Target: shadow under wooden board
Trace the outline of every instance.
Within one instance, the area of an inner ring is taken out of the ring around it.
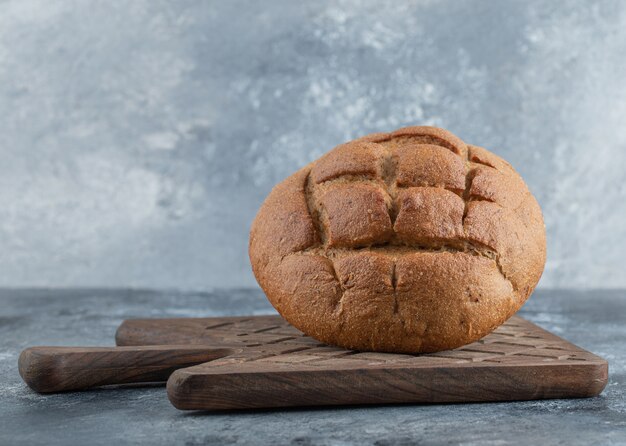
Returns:
[[[431,354],[413,355],[351,351],[325,345],[303,334],[278,316],[126,320],[115,334],[118,347],[35,347],[25,350],[20,357],[20,373],[29,386],[42,393],[82,389],[109,384],[167,381],[168,396],[175,407],[185,410],[215,410],[330,405],[474,402],[588,397],[598,395],[607,383],[608,365],[605,360],[566,341],[519,317],[515,316],[488,336],[472,344],[453,350]]]

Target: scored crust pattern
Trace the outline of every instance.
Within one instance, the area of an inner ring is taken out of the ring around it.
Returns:
[[[432,127],[409,127],[392,133],[370,135],[339,146],[276,186],[261,208],[251,229],[250,256],[256,277],[272,304],[293,325],[321,341],[353,349],[398,352],[424,352],[454,348],[480,338],[508,319],[525,301],[539,279],[545,262],[545,231],[539,207],[523,181],[508,163],[484,149],[466,144],[450,132]]]

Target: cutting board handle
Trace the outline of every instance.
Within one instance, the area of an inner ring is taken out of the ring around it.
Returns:
[[[165,382],[171,373],[178,369],[199,364],[233,354],[233,349],[221,348],[212,349],[208,346],[170,345],[157,345],[155,346],[111,347],[33,347],[25,349],[19,357],[19,373],[28,386],[40,393],[50,393],[84,389],[105,385],[150,382]]]

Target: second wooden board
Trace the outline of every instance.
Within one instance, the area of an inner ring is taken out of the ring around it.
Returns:
[[[169,398],[178,409],[211,410],[325,405],[496,401],[588,397],[599,394],[607,383],[608,366],[606,361],[516,316],[489,335],[475,343],[454,350],[431,354],[411,355],[351,351],[322,344],[304,335],[277,315],[249,317],[127,320],[121,325],[116,336],[117,344],[123,346],[177,344],[198,344],[213,348],[231,349],[228,355],[216,360],[174,372],[167,384]]]

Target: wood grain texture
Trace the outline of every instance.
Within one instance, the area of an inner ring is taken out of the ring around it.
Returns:
[[[388,354],[351,351],[322,344],[304,335],[278,316],[144,320],[126,320],[118,330],[116,337],[118,345],[167,343],[203,344],[233,349],[233,353],[217,360],[174,372],[168,381],[167,388],[170,400],[179,409],[211,410],[322,405],[494,401],[586,397],[598,395],[606,385],[608,370],[606,361],[516,316],[484,338],[472,344],[450,351],[420,355]]]
[[[103,385],[148,382],[165,382],[174,370],[202,363],[231,354],[233,350],[220,348],[212,349],[205,347],[184,345],[164,346],[103,347],[32,347],[22,351],[18,362],[19,372],[24,381],[34,390],[41,393],[48,393],[75,390],[80,390]]]

